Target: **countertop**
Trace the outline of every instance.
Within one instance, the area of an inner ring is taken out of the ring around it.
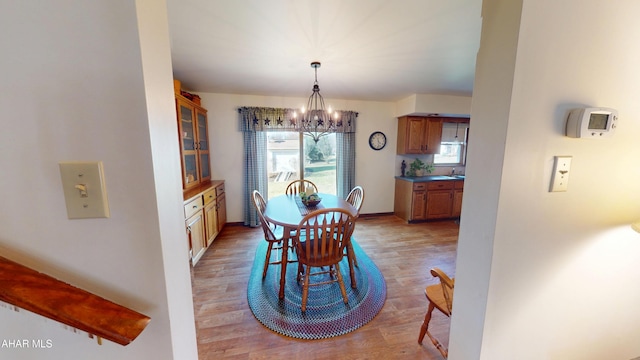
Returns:
[[[432,181],[453,180],[464,180],[466,175],[455,175],[451,176],[441,175],[429,175],[427,176],[412,177],[404,176],[395,176],[396,179],[412,182],[428,182]]]

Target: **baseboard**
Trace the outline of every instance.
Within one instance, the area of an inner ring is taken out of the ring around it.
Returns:
[[[383,213],[373,213],[361,214],[360,213],[359,218],[364,218],[364,219],[377,217],[381,216],[385,216],[394,215],[394,213],[392,212],[385,212]]]

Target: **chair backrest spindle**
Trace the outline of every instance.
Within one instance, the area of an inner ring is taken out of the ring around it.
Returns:
[[[285,194],[290,195],[295,195],[300,193],[301,192],[305,192],[307,187],[309,187],[313,188],[314,192],[318,193],[318,189],[316,185],[312,182],[308,180],[295,180],[288,184],[288,185],[285,191]]]

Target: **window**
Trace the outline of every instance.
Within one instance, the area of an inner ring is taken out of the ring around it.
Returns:
[[[461,166],[465,165],[469,123],[457,122],[444,122],[443,125],[440,153],[434,155],[434,165],[448,165]]]
[[[314,182],[321,192],[336,194],[336,134],[334,133],[324,136],[316,143],[309,137],[297,132],[267,132],[267,153],[266,162],[268,181],[268,198],[283,194],[287,185],[292,181],[302,178]],[[300,158],[304,159],[301,170]],[[301,139],[302,138],[302,149],[300,149]]]

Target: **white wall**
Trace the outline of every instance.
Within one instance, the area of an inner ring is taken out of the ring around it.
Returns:
[[[181,213],[180,177],[175,160],[161,162],[161,144],[173,160],[178,152],[174,117],[165,5],[145,0],[137,2],[87,1],[4,3],[0,15],[0,31],[7,36],[0,37],[2,80],[0,84],[2,116],[0,147],[0,254],[150,316],[151,323],[134,342],[125,347],[106,341],[101,346],[82,333],[75,333],[50,320],[0,307],[0,339],[50,339],[52,347],[48,349],[0,348],[0,359],[173,359],[196,359],[185,234]],[[111,218],[68,220],[57,162],[70,160],[103,160]],[[135,6],[140,6],[142,27],[139,39]],[[182,329],[184,338],[174,341],[175,329]],[[145,44],[141,55],[140,37]],[[153,55],[164,56],[154,62]],[[161,199],[155,194],[164,190]]]
[[[397,116],[412,115],[421,115],[438,114],[452,116],[469,116],[471,107],[471,96],[432,94],[414,94],[406,98],[399,100],[396,104],[396,112]]]
[[[397,119],[395,115],[395,104],[391,102],[378,102],[325,99],[326,104],[340,110],[352,110],[358,112],[356,136],[356,184],[365,188],[365,200],[363,204],[362,213],[393,212],[393,207],[396,140],[397,134]],[[243,136],[240,130],[238,108],[244,106],[288,107],[297,108],[306,105],[306,98],[295,98],[207,93],[199,93],[203,105],[208,111],[209,127],[212,157],[212,177],[216,179],[224,179],[226,183],[228,222],[242,222],[243,175]],[[388,141],[385,148],[379,151],[372,150],[368,144],[368,137],[374,131],[381,131],[385,133]]]
[[[628,224],[640,218],[640,148],[637,143],[640,133],[639,77],[640,37],[636,14],[640,13],[640,3],[631,0],[612,3],[602,0],[527,0],[523,1],[485,0],[483,6],[483,29],[472,108],[473,141],[470,145],[458,252],[457,283],[451,331],[450,359],[627,359],[640,356],[640,310],[636,307],[640,300],[640,234],[631,231]],[[620,111],[619,126],[614,137],[601,140],[569,139],[562,134],[567,110],[579,106],[610,106]],[[568,192],[548,193],[553,155],[573,155]],[[518,24],[522,2],[522,19]]]
[[[191,283],[190,266],[187,254],[187,240],[185,233],[180,155],[179,145],[176,141],[177,129],[168,24],[166,5],[156,0],[136,0],[143,72],[151,147],[151,151],[157,206],[151,211],[158,211],[160,237],[168,310],[168,325],[170,333],[173,359],[197,359],[198,355]],[[162,354],[169,359],[169,353]]]

